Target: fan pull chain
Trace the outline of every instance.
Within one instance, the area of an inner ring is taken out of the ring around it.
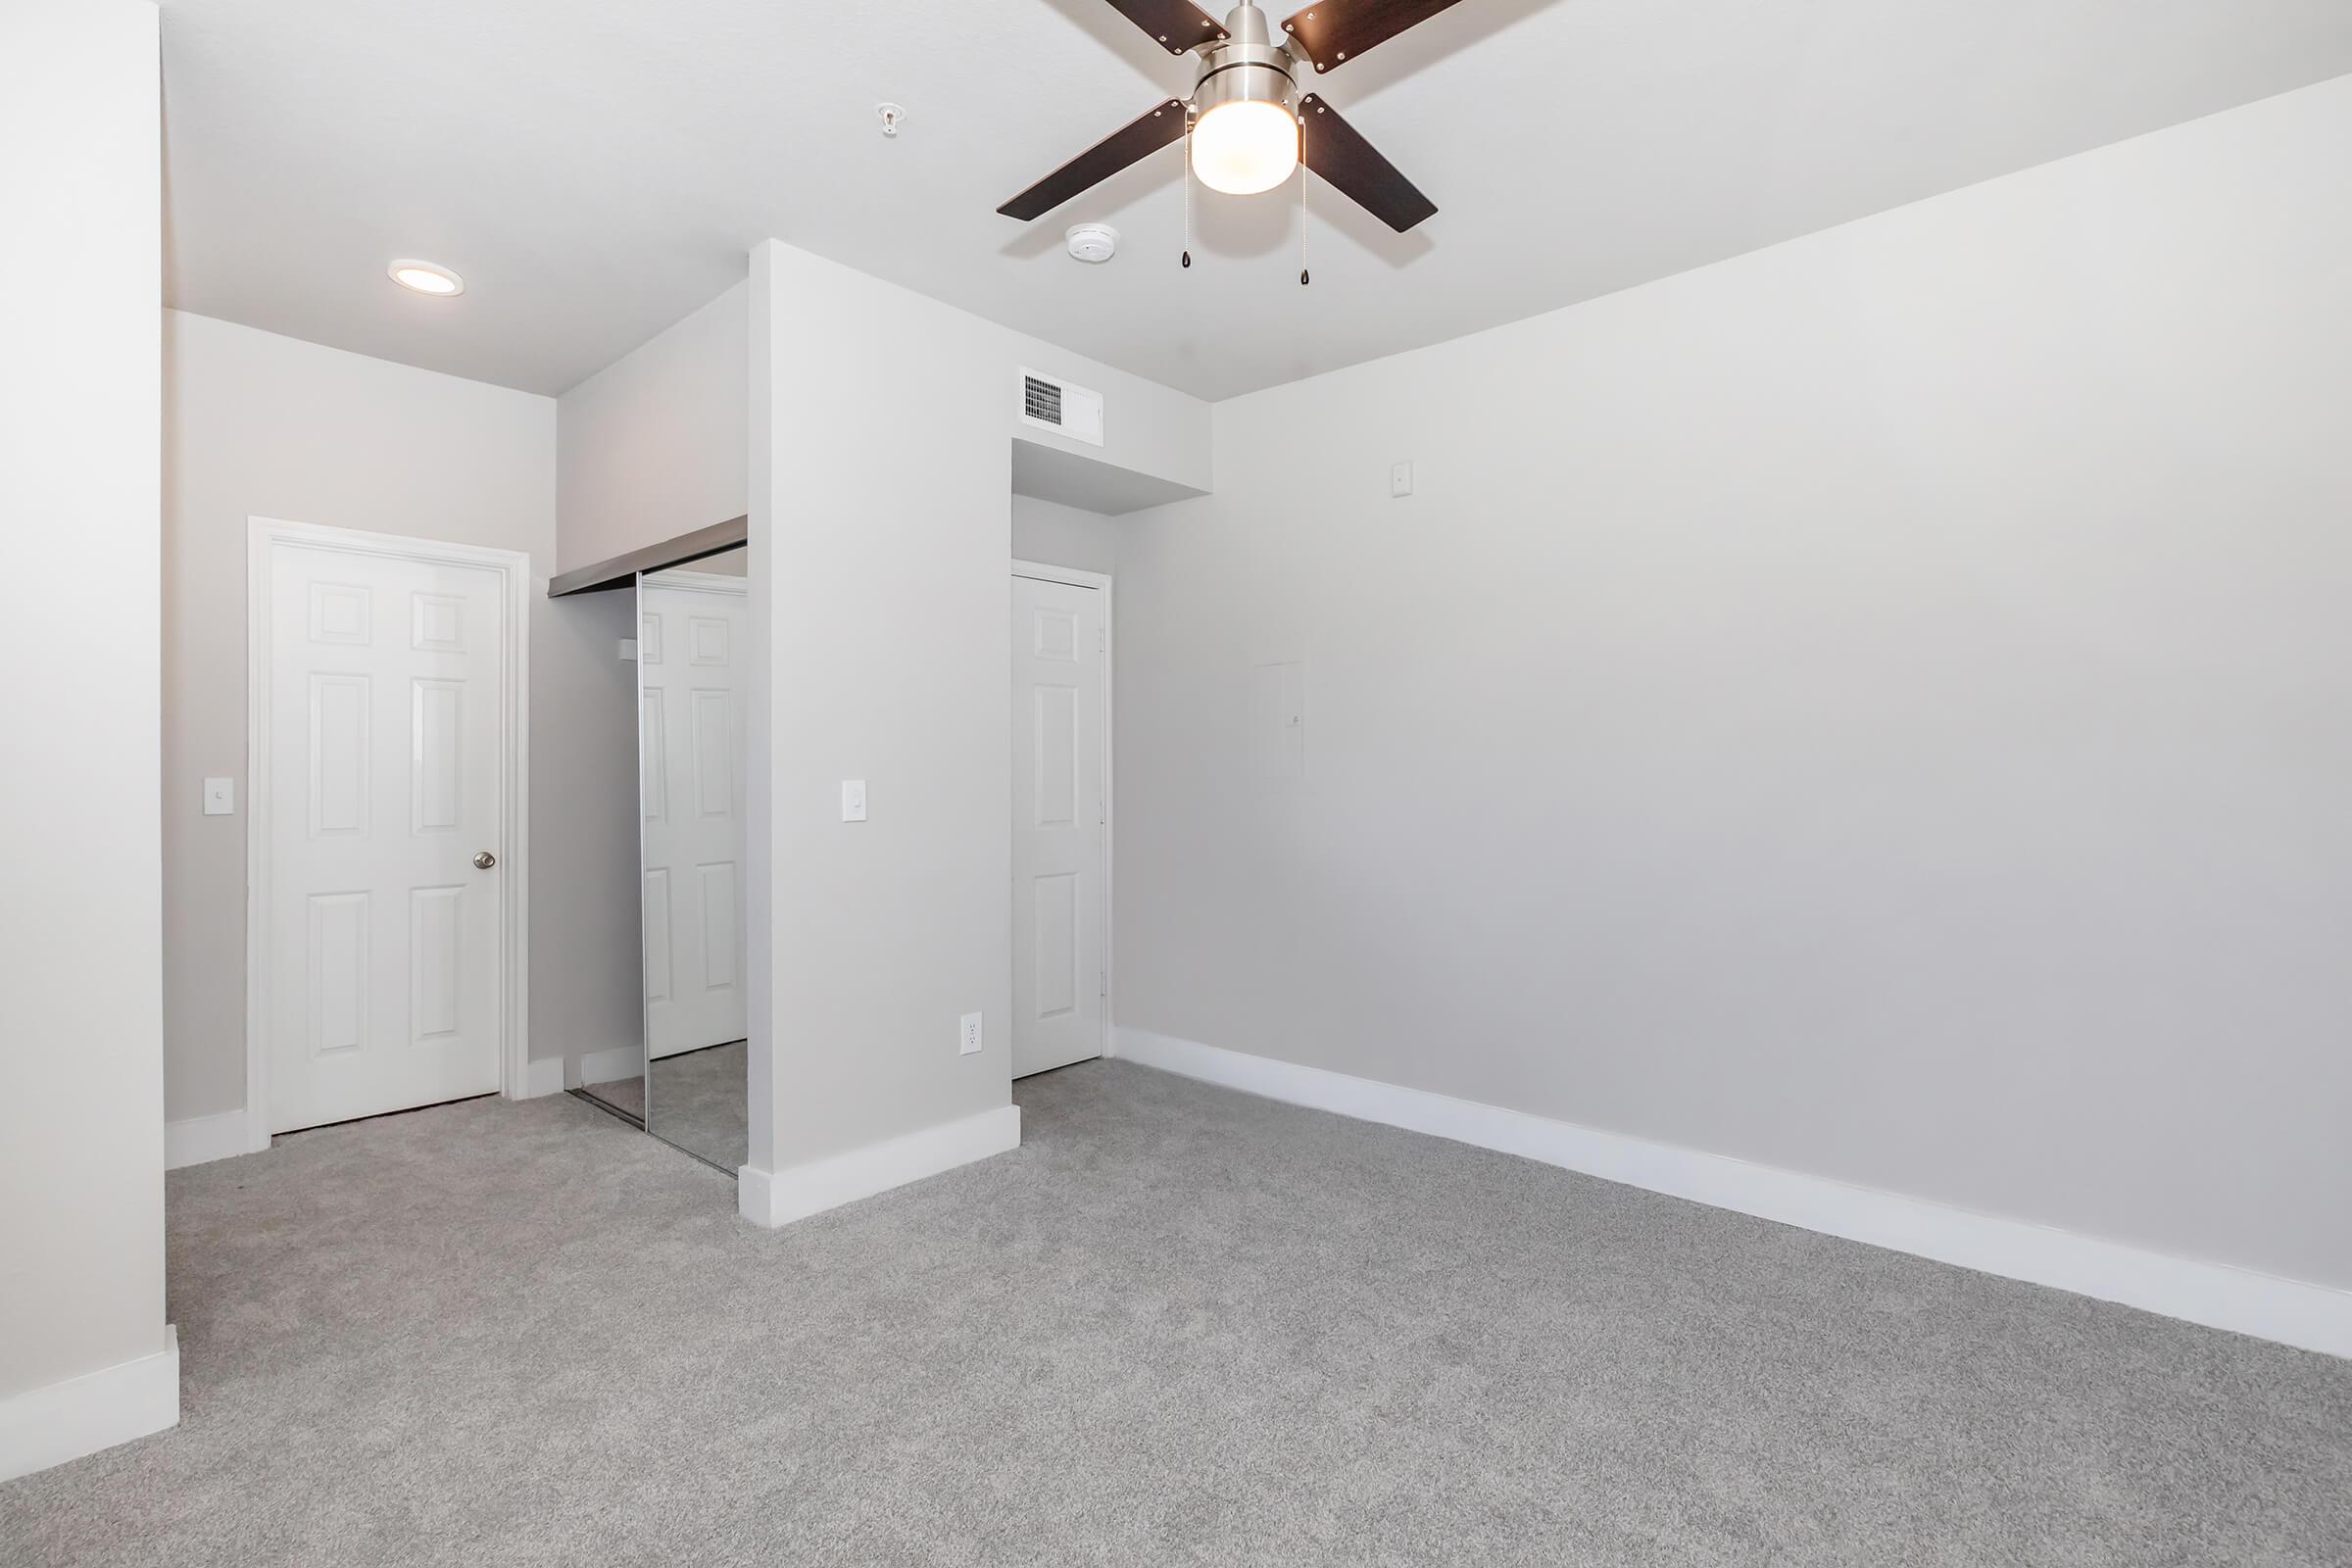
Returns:
[[[1194,121],[1192,112],[1189,107],[1186,112],[1185,145],[1184,217],[1184,249],[1182,255],[1182,266],[1186,269],[1192,268],[1193,262],[1189,247],[1190,235],[1190,212],[1193,177],[1193,136]]]
[[[1308,172],[1302,163],[1298,171],[1300,195],[1300,213],[1298,230],[1298,253],[1301,264],[1298,281],[1302,287],[1309,286],[1310,277],[1306,263],[1306,236],[1308,213],[1307,202]],[[1300,116],[1301,134],[1303,135],[1304,122]]]

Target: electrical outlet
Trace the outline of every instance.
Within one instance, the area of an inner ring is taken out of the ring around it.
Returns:
[[[976,1011],[961,1016],[958,1054],[978,1054],[982,1049],[982,1014]]]

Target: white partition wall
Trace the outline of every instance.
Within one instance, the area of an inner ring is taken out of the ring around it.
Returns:
[[[747,909],[752,957],[752,1145],[741,1195],[746,1214],[772,1224],[1012,1146],[1018,1127],[1009,1093],[1009,583],[1012,441],[1016,433],[1196,491],[1210,481],[1206,405],[773,241],[752,259],[750,593],[767,643],[752,700],[752,863],[769,865]],[[1021,426],[1017,416],[1023,366],[1104,394],[1104,444],[1098,449]],[[843,782],[864,783],[865,819],[843,821]],[[981,1016],[981,1050],[960,1052],[962,1017]]]
[[[0,1480],[166,1427],[177,1420],[177,1354],[164,1297],[159,771],[160,408],[160,186],[157,8],[147,0],[14,0],[0,12],[0,203],[16,252],[39,257],[39,285],[0,291],[0,511],[18,593],[9,612],[13,645],[29,661],[7,685],[6,898],[0,901],[0,990],[8,998],[7,1041],[0,1056]],[[104,601],[65,588],[96,580],[107,585]]]

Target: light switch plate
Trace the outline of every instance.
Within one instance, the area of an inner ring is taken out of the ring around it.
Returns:
[[[846,822],[858,822],[866,820],[866,786],[863,780],[844,780],[842,786],[842,820]]]
[[[1409,497],[1413,492],[1413,466],[1409,461],[1392,465],[1391,477],[1391,494],[1393,498]]]
[[[959,1044],[958,1054],[978,1054],[982,1049],[982,1013],[975,1012],[962,1015],[960,1022]]]
[[[208,777],[203,780],[202,810],[205,815],[233,815],[235,808],[235,794],[233,777]]]
[[[635,662],[638,658],[638,641],[633,638],[623,638],[618,640],[618,660],[627,662]]]

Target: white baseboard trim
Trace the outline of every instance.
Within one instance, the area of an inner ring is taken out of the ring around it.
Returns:
[[[0,1483],[26,1475],[177,1425],[179,1417],[178,1345],[175,1326],[165,1325],[162,1349],[151,1354],[0,1399]]]
[[[584,1054],[580,1058],[580,1085],[587,1086],[640,1076],[643,1070],[644,1058],[642,1047],[622,1046]]]
[[[166,1169],[173,1169],[268,1150],[269,1144],[266,1136],[257,1148],[253,1141],[251,1122],[244,1108],[228,1112],[166,1122]]]
[[[524,1080],[518,1098],[525,1099],[545,1097],[562,1093],[565,1088],[565,1058],[554,1057],[528,1059],[526,1063]]]
[[[2333,1355],[2352,1357],[2352,1292],[2139,1249],[2077,1233],[1475,1102],[1120,1026],[1113,1029],[1113,1056],[1257,1095],[1447,1139],[1786,1224]]]
[[[772,1228],[1018,1148],[1020,1115],[1017,1105],[1008,1105],[774,1173],[746,1164],[739,1170],[739,1207],[744,1217],[760,1226]]]

